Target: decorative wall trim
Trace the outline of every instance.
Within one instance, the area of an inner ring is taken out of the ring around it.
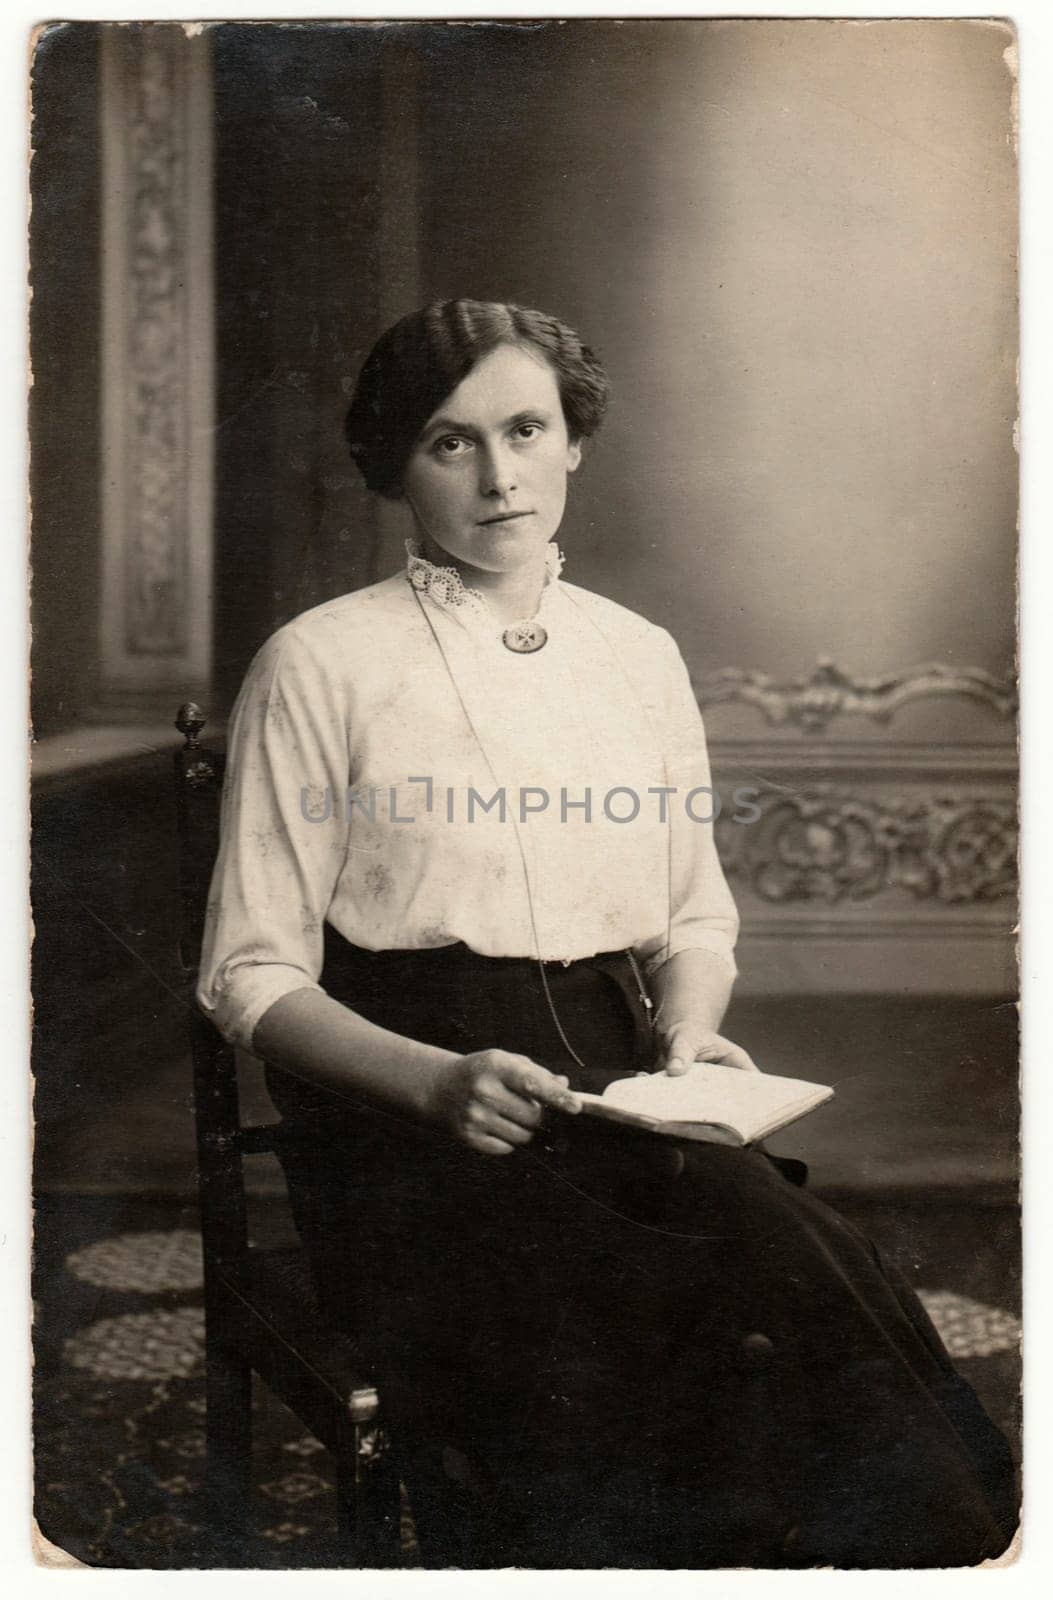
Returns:
[[[782,682],[763,673],[728,667],[705,677],[696,688],[702,709],[726,702],[742,702],[757,708],[772,725],[792,725],[812,733],[823,732],[836,715],[864,716],[880,723],[888,723],[899,708],[913,700],[935,697],[965,697],[981,704],[1003,719],[1012,718],[1018,705],[1013,680],[1000,680],[978,667],[955,668],[933,662],[880,677],[854,680],[826,657],[820,657],[810,678]]]
[[[146,23],[106,28],[102,34],[103,177],[103,590],[101,651],[104,699],[109,705],[207,688],[210,664],[213,355],[211,261],[211,91],[207,34],[193,37],[180,25]]]
[[[982,905],[1014,894],[1016,881],[1016,809],[1011,799],[986,795],[914,794],[901,797],[865,797],[830,784],[809,791],[761,794],[757,800],[762,816],[752,824],[736,823],[725,811],[716,824],[718,847],[727,877],[745,882],[760,901],[775,904],[810,902],[830,906],[846,901],[870,900],[897,890],[939,906]]]
[[[890,739],[885,737],[851,740],[839,738],[835,740],[801,734],[790,737],[770,735],[748,737],[710,736],[708,743],[714,769],[756,774],[765,779],[798,777],[809,784],[819,776],[826,780],[929,779],[938,784],[985,778],[1010,786],[1015,783],[1019,767],[1015,742],[988,743]]]

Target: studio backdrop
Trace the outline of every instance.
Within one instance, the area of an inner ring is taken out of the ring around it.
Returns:
[[[765,816],[755,827],[717,826],[744,923],[744,983],[757,991],[1011,992],[1014,905],[1015,191],[1013,40],[1004,26],[973,22],[539,22],[509,25],[267,24],[54,29],[38,51],[38,72],[70,77],[64,118],[51,95],[36,163],[63,162],[68,177],[34,227],[57,238],[53,267],[38,260],[37,323],[52,335],[35,386],[37,723],[42,736],[83,720],[169,719],[176,702],[193,694],[220,724],[251,655],[273,628],[313,603],[395,570],[404,529],[366,498],[343,446],[341,419],[359,362],[382,327],[419,303],[448,296],[510,299],[554,309],[594,343],[614,377],[611,418],[578,476],[562,536],[569,575],[669,627],[685,651],[707,718],[719,790],[756,782]],[[78,251],[64,253],[63,208],[78,228]],[[74,144],[78,116],[95,135]]]

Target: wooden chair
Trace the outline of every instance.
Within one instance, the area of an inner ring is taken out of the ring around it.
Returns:
[[[234,1052],[194,1004],[194,994],[209,884],[217,843],[224,756],[198,744],[206,716],[190,702],[180,707],[175,723],[186,741],[175,757],[183,925],[181,947],[192,1049],[205,1298],[207,1490],[227,1557],[244,1537],[250,1487],[252,1373],[256,1372],[335,1458],[341,1557],[349,1566],[384,1567],[400,1565],[400,1489],[395,1455],[384,1428],[381,1400],[353,1341],[323,1323],[305,1254],[298,1248],[261,1248],[250,1246],[243,1158],[275,1151],[280,1125],[244,1126],[241,1121]]]

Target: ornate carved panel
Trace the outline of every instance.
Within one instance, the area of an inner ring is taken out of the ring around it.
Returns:
[[[184,650],[188,617],[186,485],[185,343],[187,330],[185,104],[183,59],[170,34],[146,27],[129,36],[126,117],[128,192],[128,318],[126,350],[126,392],[128,409],[126,582],[124,632],[129,653],[170,654]]]
[[[212,341],[210,96],[207,35],[193,35],[179,25],[146,23],[108,29],[103,32],[103,413],[104,425],[102,662],[108,705],[146,700],[171,690],[206,688],[210,654]]]
[[[771,725],[794,725],[809,733],[824,732],[835,717],[842,714],[865,717],[886,724],[903,705],[925,697],[967,697],[1004,719],[1012,718],[1018,704],[1014,685],[976,667],[955,668],[934,662],[878,677],[854,680],[828,658],[821,657],[809,678],[781,682],[765,674],[729,667],[710,675],[696,687],[702,708],[733,701],[757,708]]]
[[[753,824],[735,822],[726,812],[717,822],[718,845],[728,878],[743,880],[760,900],[772,904],[817,902],[829,907],[845,900],[869,900],[900,889],[915,899],[950,907],[990,902],[1013,895],[1016,879],[1016,811],[1011,800],[990,796],[909,794],[898,798],[869,797],[828,783],[806,792],[763,794],[756,802],[762,814]]]

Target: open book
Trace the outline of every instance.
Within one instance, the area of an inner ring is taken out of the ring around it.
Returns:
[[[742,1146],[762,1140],[832,1098],[833,1088],[797,1079],[748,1072],[709,1063],[694,1063],[684,1075],[674,1076],[661,1072],[615,1080],[599,1095],[578,1093],[584,1112],[682,1139]]]

